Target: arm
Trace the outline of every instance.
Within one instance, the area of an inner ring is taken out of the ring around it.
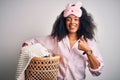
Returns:
[[[100,65],[100,63],[94,55],[92,49],[88,47],[88,49],[85,49],[87,50],[83,53],[87,55],[89,64],[92,69],[97,69]]]
[[[32,45],[38,42],[36,38],[31,38],[33,39],[30,39],[26,41],[22,44],[22,47],[30,45]]]
[[[87,43],[83,36],[79,39],[81,40],[78,42],[78,49],[83,50],[87,56],[88,58],[88,65],[89,69],[92,74],[97,76],[98,75],[100,74],[103,67],[103,62],[98,50],[96,46],[94,41],[89,41]]]

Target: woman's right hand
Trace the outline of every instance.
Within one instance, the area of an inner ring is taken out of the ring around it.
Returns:
[[[28,46],[28,44],[27,43],[23,43],[22,46],[23,47]]]

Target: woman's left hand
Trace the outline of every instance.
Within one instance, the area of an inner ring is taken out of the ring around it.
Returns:
[[[84,36],[83,34],[78,42],[78,49],[84,51],[86,51],[91,50],[86,41],[84,37]]]

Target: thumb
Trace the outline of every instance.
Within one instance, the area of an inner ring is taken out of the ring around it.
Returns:
[[[85,41],[84,36],[83,34],[80,39],[83,41]]]

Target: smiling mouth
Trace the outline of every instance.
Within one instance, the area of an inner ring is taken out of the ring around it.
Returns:
[[[69,27],[70,29],[74,29],[75,27],[75,25],[70,25]]]

